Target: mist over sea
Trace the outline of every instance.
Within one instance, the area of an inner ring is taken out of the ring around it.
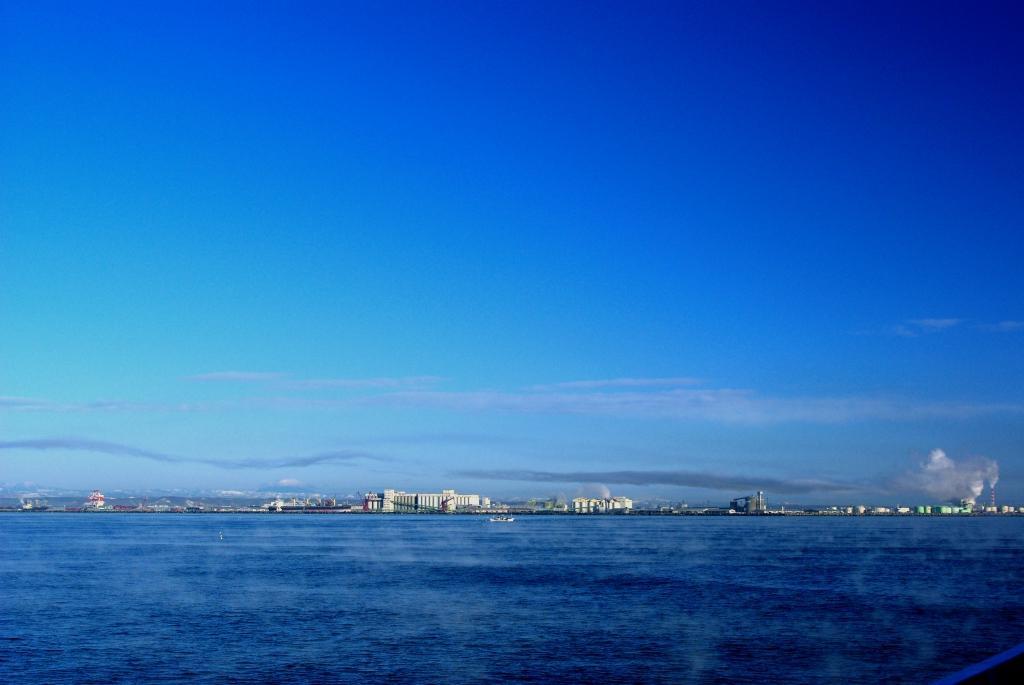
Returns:
[[[522,517],[509,525],[471,516],[150,515],[42,514],[0,515],[0,682],[42,683],[197,682],[339,682],[462,683],[493,682],[779,682],[784,683],[927,682],[1024,640],[1024,518]]]

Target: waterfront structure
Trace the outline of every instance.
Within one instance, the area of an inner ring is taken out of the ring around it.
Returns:
[[[491,506],[490,498],[475,494],[458,493],[453,489],[446,489],[438,493],[412,493],[391,489],[386,489],[381,493],[369,492],[364,495],[363,511],[388,513],[399,512],[429,512],[433,511],[449,513],[460,510],[485,508]]]
[[[572,511],[577,514],[608,513],[619,511],[625,512],[633,509],[633,503],[630,498],[619,496],[620,497],[600,498],[592,498],[578,497],[573,499],[572,504]]]
[[[84,505],[85,508],[94,509],[102,509],[105,505],[105,497],[102,492],[98,490],[92,491]]]
[[[294,497],[286,500],[279,496],[273,500],[261,506],[264,511],[279,512],[321,510],[335,509],[338,508],[337,499],[323,497],[307,498],[300,500]]]
[[[749,514],[762,514],[767,512],[766,498],[763,491],[757,491],[757,493],[749,496],[737,498],[730,502],[730,509],[737,512],[741,512]]]

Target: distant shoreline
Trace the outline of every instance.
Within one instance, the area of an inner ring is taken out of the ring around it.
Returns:
[[[591,518],[683,517],[744,518],[776,518],[799,517],[844,518],[992,518],[1024,517],[1024,512],[928,513],[853,513],[830,511],[793,511],[750,514],[742,512],[731,513],[718,511],[664,512],[659,511],[635,510],[625,513],[586,513],[515,510],[508,512],[368,512],[352,509],[279,511],[211,509],[192,511],[89,510],[39,509],[25,510],[0,508],[0,514],[14,514],[33,515],[56,514],[64,515],[85,514],[92,516],[119,515],[209,515],[214,514],[268,516],[324,515],[344,515],[386,517],[448,516],[479,517],[492,516],[496,513],[509,513],[520,516]]]

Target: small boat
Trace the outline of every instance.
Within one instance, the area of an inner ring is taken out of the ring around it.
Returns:
[[[223,532],[219,532],[219,539],[222,540],[224,539]]]
[[[512,522],[515,520],[514,517],[507,515],[499,515],[490,517],[490,522]]]

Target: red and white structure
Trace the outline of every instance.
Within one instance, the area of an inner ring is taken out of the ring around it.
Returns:
[[[105,505],[105,497],[102,492],[98,490],[93,490],[89,496],[85,504],[85,508],[103,508]]]

